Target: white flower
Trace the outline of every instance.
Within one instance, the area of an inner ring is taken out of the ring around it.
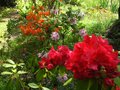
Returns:
[[[46,59],[48,55],[49,54],[43,51],[42,52],[37,54],[38,58],[41,58],[46,57]]]
[[[83,18],[85,14],[82,12],[81,12],[77,15],[80,16],[82,18]]]

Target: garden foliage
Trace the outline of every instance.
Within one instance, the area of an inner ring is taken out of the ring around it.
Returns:
[[[3,56],[2,58],[6,59],[5,54],[9,59],[5,61],[0,62],[1,63],[2,73],[1,71],[2,78],[6,78],[4,82],[6,82],[4,90],[19,90],[35,90],[33,89],[40,90],[120,90],[120,68],[119,64],[118,51],[114,50],[112,46],[109,44],[108,40],[103,38],[101,35],[105,35],[105,30],[111,23],[112,19],[108,20],[106,16],[105,18],[102,16],[102,12],[109,13],[105,15],[112,18],[111,12],[107,12],[106,8],[108,8],[110,2],[109,0],[105,1],[106,0],[91,2],[84,4],[84,2],[89,2],[86,0],[29,0],[31,1],[25,0],[17,0],[17,5],[19,17],[14,19],[9,20],[7,27],[8,31],[6,34],[7,40],[7,46],[0,50],[1,55]],[[82,6],[89,11],[84,13],[81,9]],[[95,18],[91,25],[89,25],[90,21],[90,17]],[[90,8],[90,4],[94,4],[95,9]],[[87,21],[83,19],[86,14],[88,15]],[[114,9],[114,5],[112,9],[114,11],[118,5],[116,3]],[[110,33],[111,36],[117,35],[120,33],[116,34]],[[98,13],[94,15],[91,14],[94,12]],[[97,6],[93,3],[99,3]],[[104,7],[106,9],[100,9]],[[96,10],[100,10],[99,12]]]

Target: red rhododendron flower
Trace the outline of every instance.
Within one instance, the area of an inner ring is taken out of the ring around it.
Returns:
[[[118,76],[120,74],[117,72],[118,58],[118,53],[114,51],[113,50],[112,46],[108,44],[108,41],[103,39],[99,36],[98,37],[94,35],[91,36],[93,37],[86,36],[85,35],[84,40],[83,42],[79,42],[74,45],[74,48],[70,58],[66,63],[65,65],[67,69],[72,71],[74,75],[75,78],[83,79],[87,78],[104,77],[108,77],[113,78]]]
[[[109,78],[105,78],[104,80],[104,84],[107,86],[114,86],[114,81],[113,80]]]
[[[67,60],[68,60],[70,52],[69,48],[66,46],[59,46],[57,50],[56,50],[52,47],[50,51],[48,53],[48,57],[46,58],[42,58],[42,59],[39,63],[40,68],[46,68],[50,70],[51,69],[52,69],[58,65],[64,65],[66,61]]]
[[[39,61],[39,65],[41,69],[45,68],[49,69],[49,70],[54,68],[53,64],[51,64],[50,60],[46,59],[47,58],[42,58],[42,61],[40,63]]]
[[[120,90],[120,87],[118,86],[116,86],[116,90]]]

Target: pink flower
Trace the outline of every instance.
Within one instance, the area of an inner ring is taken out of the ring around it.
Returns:
[[[52,32],[51,37],[51,39],[57,41],[60,37],[58,32]]]
[[[67,74],[64,74],[63,76],[59,74],[57,78],[59,82],[62,82],[63,83],[68,79]]]
[[[79,35],[83,37],[86,35],[87,35],[87,33],[85,29],[81,29],[80,31],[79,29]]]
[[[59,9],[51,9],[51,13],[57,15],[59,13]]]
[[[57,9],[52,12],[56,15],[57,15],[59,11],[58,9]]]

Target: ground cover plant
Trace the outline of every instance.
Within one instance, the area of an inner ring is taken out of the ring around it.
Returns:
[[[109,34],[107,33],[110,32],[112,36],[117,35],[113,30],[113,32],[109,31],[109,30],[117,18],[118,1],[114,0],[90,0],[92,1],[86,0],[27,0],[15,0],[16,6],[14,9],[5,9],[0,13],[1,21],[7,18],[7,21],[3,22],[0,22],[0,29],[2,33],[0,39],[0,72],[0,90],[119,90],[120,88],[120,65],[119,67],[120,59],[119,57],[120,53],[116,47],[114,42],[110,43],[109,37],[105,37]],[[119,39],[118,41],[118,47],[119,45]]]

